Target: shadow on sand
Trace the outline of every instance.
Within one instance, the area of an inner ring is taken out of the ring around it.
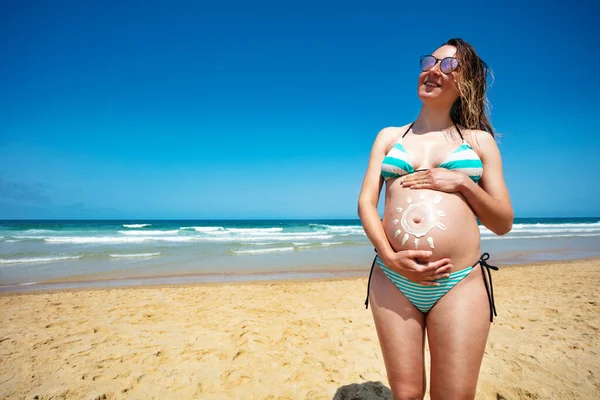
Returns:
[[[359,384],[352,384],[339,387],[332,400],[392,400],[392,394],[391,390],[380,382],[367,382]]]

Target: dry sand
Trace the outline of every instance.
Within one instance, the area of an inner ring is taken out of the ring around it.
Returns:
[[[389,393],[384,366],[370,310],[365,310],[363,303],[367,278],[349,279],[104,289],[1,295],[0,300],[0,398],[13,399],[306,399],[331,399],[342,390]],[[492,326],[479,380],[477,399],[600,399],[600,322],[599,305],[600,259],[539,264],[506,268],[494,273],[494,287],[499,315]],[[366,382],[382,382],[385,387]]]

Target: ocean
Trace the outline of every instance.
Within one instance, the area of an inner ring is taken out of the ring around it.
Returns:
[[[127,285],[184,283],[326,277],[368,275],[374,252],[358,219],[352,220],[152,220],[144,221],[120,220],[0,220],[0,291],[23,291],[43,289]],[[500,238],[481,225],[482,250],[491,254],[491,263],[500,266],[527,262],[600,256],[600,218],[516,218],[511,233]]]

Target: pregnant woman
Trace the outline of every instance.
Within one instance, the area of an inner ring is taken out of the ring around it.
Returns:
[[[394,399],[423,399],[425,392],[424,344],[426,331],[431,355],[430,388],[431,399],[471,399],[475,397],[478,376],[491,322],[495,313],[489,268],[496,268],[487,264],[488,253],[481,254],[478,221],[497,235],[507,234],[512,227],[513,211],[503,177],[500,153],[493,136],[494,132],[485,113],[487,67],[469,44],[460,39],[451,39],[432,54],[421,58],[421,73],[418,80],[418,95],[423,103],[418,118],[412,123],[402,127],[391,127],[381,130],[374,142],[360,195],[358,212],[365,231],[377,253],[371,272],[366,306],[370,303]],[[381,221],[377,209],[381,189],[386,182],[384,217]]]

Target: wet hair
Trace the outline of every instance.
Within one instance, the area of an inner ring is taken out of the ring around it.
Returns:
[[[469,129],[478,129],[489,132],[493,136],[495,134],[490,122],[489,116],[490,105],[486,96],[487,82],[487,76],[491,75],[491,71],[487,65],[477,54],[471,45],[459,38],[452,38],[444,44],[454,46],[457,50],[455,56],[459,61],[459,66],[460,78],[455,80],[460,96],[453,104],[450,111],[450,116],[454,122],[463,126]]]

